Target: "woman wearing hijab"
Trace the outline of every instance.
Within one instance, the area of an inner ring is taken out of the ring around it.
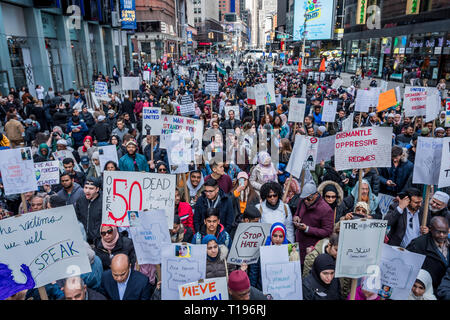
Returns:
[[[93,138],[89,135],[85,137],[83,141],[83,145],[78,148],[78,153],[80,157],[87,156],[91,159],[92,155],[96,150],[97,152],[97,148],[93,146]]]
[[[303,289],[303,300],[341,300],[342,298],[340,292],[340,282],[334,277],[335,271],[335,260],[328,254],[320,254],[315,260],[311,272],[304,280],[302,285]]]
[[[286,237],[286,228],[283,223],[279,223],[277,222],[272,225],[270,232],[270,236],[268,236],[266,241],[265,246],[276,245],[289,244],[289,242]]]
[[[206,278],[224,277],[233,270],[229,271],[227,261],[228,249],[225,245],[221,244],[219,246],[217,238],[213,235],[207,235],[203,238],[201,243],[207,245],[207,250],[206,273]]]
[[[339,184],[333,181],[329,180],[322,182],[318,187],[318,191],[328,205],[330,206],[336,216],[337,207],[342,203],[343,199],[344,192]]]
[[[130,263],[133,268],[136,261],[136,256],[132,240],[126,237],[119,233],[117,227],[114,226],[102,225],[100,229],[100,237],[95,240],[95,246],[94,250],[97,256],[102,260],[103,270],[107,270],[110,269],[111,259],[116,255],[121,253],[126,254],[129,258]]]
[[[410,293],[409,300],[437,300],[433,293],[432,279],[428,271],[421,269],[419,272],[415,282],[412,288]]]
[[[278,182],[278,175],[277,177],[278,172],[272,162],[271,157],[267,151],[263,151],[258,154],[258,164],[254,168],[251,174],[250,178],[250,182],[253,188],[259,193],[260,189],[261,189],[262,185],[268,182]]]
[[[40,162],[44,162],[49,160],[49,148],[47,144],[45,143],[41,143],[39,146],[38,150],[34,156],[33,155],[33,160],[35,163]]]
[[[353,300],[381,300],[381,297],[376,293],[363,289],[363,285],[362,283],[356,288],[355,299]],[[351,300],[351,295],[350,293],[347,297],[347,300]],[[363,278],[362,281],[362,282],[366,281],[367,278]]]
[[[99,153],[98,151],[94,151],[91,158],[91,163],[92,163],[86,175],[87,179],[89,177],[93,177],[98,178],[102,177],[102,173],[100,165],[99,157]]]

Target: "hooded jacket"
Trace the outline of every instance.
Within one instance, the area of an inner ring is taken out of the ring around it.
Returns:
[[[226,194],[219,188],[218,196],[220,197],[219,201],[215,207],[219,209],[219,214],[220,222],[225,228],[228,233],[230,232],[233,224],[234,218],[234,214],[232,201],[229,195]],[[206,211],[208,207],[208,201],[204,191],[198,199],[194,207],[194,230],[199,231],[201,226],[204,225],[204,220],[206,216]]]
[[[405,191],[407,185],[408,179],[413,173],[414,164],[408,160],[403,157],[396,168],[392,164],[390,168],[378,168],[379,175],[380,179],[380,192],[384,194],[395,196],[400,192]],[[397,185],[393,187],[386,186],[386,183],[389,180],[393,181]]]
[[[75,204],[78,200],[79,199],[84,196],[84,192],[80,185],[74,181],[73,185],[73,189],[71,194],[69,195],[65,189],[63,188],[56,194],[63,199],[66,203],[66,205]]]
[[[342,300],[342,297],[340,293],[340,284],[337,278],[334,277],[330,284],[326,285],[320,278],[320,272],[326,270],[334,265],[334,261],[332,257],[326,254],[323,254],[318,256],[314,262],[311,272],[304,280],[302,285],[303,287],[303,300]],[[322,266],[325,264],[331,265],[328,267]]]
[[[95,239],[99,237],[99,232],[101,224],[102,218],[102,200],[103,196],[100,190],[98,196],[92,201],[88,200],[84,195],[79,198],[75,204],[75,210],[77,217],[78,221],[82,223],[85,229],[88,243],[93,243]]]
[[[110,254],[104,247],[101,240],[101,237],[97,237],[95,241],[95,246],[94,250],[97,256],[101,259],[104,271],[108,270],[110,269],[111,261],[114,256],[118,254],[126,254],[132,267],[134,267],[136,260],[136,256],[135,251],[132,240],[127,237],[125,237],[119,232],[119,237],[114,248],[112,249]]]

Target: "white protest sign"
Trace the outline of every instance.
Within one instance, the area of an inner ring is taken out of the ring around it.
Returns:
[[[307,144],[306,159],[302,168],[306,171],[315,170],[315,167],[318,149],[319,141],[319,139],[315,137],[306,136],[305,138],[308,142]]]
[[[261,83],[254,86],[255,90],[255,94],[256,106],[265,105],[269,103],[268,100],[268,94],[267,83]]]
[[[5,191],[5,195],[19,194],[31,191],[36,191],[38,188],[36,178],[35,170],[30,147],[22,147],[24,148],[8,149],[0,151],[0,169]]]
[[[391,204],[395,198],[395,197],[385,194],[379,193],[378,196],[379,203],[378,206],[381,212],[383,217],[386,215],[389,209]]]
[[[380,89],[378,88],[371,88],[370,90],[358,89],[357,92],[355,102],[355,111],[360,112],[367,112],[369,111],[369,107],[377,107],[378,103],[378,99],[380,91],[376,89]]]
[[[20,216],[0,220],[0,254],[1,258],[0,271],[0,280],[2,284],[0,288],[0,301],[21,290],[44,286],[60,279],[85,273],[92,272],[82,236],[73,205],[62,207],[28,213]]]
[[[272,79],[272,82],[269,82],[269,78],[266,84],[265,104],[271,104],[276,103],[275,94],[274,83]]]
[[[169,228],[173,228],[173,217],[174,217],[176,177],[173,175],[153,173],[132,172],[120,171],[104,171],[103,176],[103,194],[102,223],[108,225],[121,227],[125,227],[129,226],[129,220],[127,215],[127,211],[132,210],[138,211],[156,209],[164,209],[166,214],[167,221]]]
[[[273,245],[271,246],[264,246],[260,248],[261,264],[261,275],[264,294],[271,294],[274,300],[302,300],[302,291],[301,274],[300,261],[295,261],[289,262],[288,245]]]
[[[105,166],[108,161],[113,161],[118,165],[119,165],[119,161],[117,153],[117,150],[115,145],[108,145],[106,146],[98,147],[99,157],[100,166],[101,172],[103,172]]]
[[[143,133],[146,135],[160,136],[161,134],[162,127],[161,114],[161,108],[151,107],[145,107],[142,109]]]
[[[436,119],[438,117],[441,107],[441,99],[439,91],[435,88],[427,88],[426,107],[425,113],[426,121],[427,122],[432,121]]]
[[[414,116],[425,116],[426,114],[427,88],[423,87],[406,87],[404,92],[404,96],[403,107],[405,114],[405,116],[409,117]]]
[[[342,121],[342,131],[351,131],[353,128],[354,117],[354,113],[352,112],[346,119]]]
[[[248,105],[256,105],[256,101],[255,88],[253,87],[246,87],[247,95],[247,101]]]
[[[133,243],[137,258],[138,264],[142,265],[145,264],[161,264],[161,247],[163,243],[171,244],[171,240],[167,223],[167,219],[164,210],[160,209],[154,209],[149,211],[140,211],[138,212],[134,221],[130,221],[130,233],[132,237]]]
[[[277,106],[281,104],[282,104],[282,98],[281,94],[275,94],[275,98],[276,104]]]
[[[95,81],[94,86],[94,94],[98,99],[103,100],[109,99],[108,94],[108,86],[106,82],[100,81]]]
[[[339,277],[358,278],[371,275],[375,272],[370,266],[378,265],[381,257],[381,251],[387,225],[387,221],[383,220],[376,220],[372,219],[364,220],[355,220],[341,221],[341,227],[339,235],[338,253],[336,263],[335,277]]]
[[[450,137],[446,137],[442,139],[443,146],[442,149],[441,163],[439,173],[438,186],[439,188],[443,188],[449,186],[450,186]]]
[[[351,131],[337,133],[335,137],[335,162],[336,170],[358,169],[374,167],[391,167],[392,127],[363,127],[354,129]]]
[[[322,161],[329,161],[334,154],[335,135],[331,135],[333,136],[329,136],[318,139],[318,147],[316,159],[316,164],[321,162]]]
[[[221,277],[219,278],[211,278],[190,283],[179,286],[179,296],[180,300],[229,300],[228,290],[227,279],[226,277]]]
[[[303,123],[304,119],[306,104],[306,98],[294,98],[294,97],[290,99],[290,100],[288,116],[288,121],[291,122],[299,122]]]
[[[217,79],[217,74],[215,73],[207,73],[205,77],[204,87],[205,91],[205,94],[214,94],[218,93],[219,89],[219,85]]]
[[[186,132],[179,132],[173,133],[169,139],[164,142],[167,143],[167,148],[168,160],[171,174],[177,174],[189,172],[189,164],[194,160],[194,156],[192,148],[191,150],[190,133]]]
[[[299,178],[301,174],[302,169],[307,156],[307,152],[309,144],[309,140],[306,139],[304,135],[295,135],[295,141],[293,150],[289,159],[288,165],[286,167],[285,171],[293,175],[294,177]]]
[[[431,185],[438,184],[441,164],[442,151],[443,145],[443,139],[441,138],[423,137],[419,136],[417,141],[416,150],[416,155],[414,164],[413,177],[413,184],[422,184]]]
[[[143,73],[143,80],[146,81],[150,81],[150,71],[146,70],[144,70]]]
[[[140,84],[140,78],[138,77],[122,77],[121,80],[122,86],[122,90],[139,90]]]
[[[408,300],[411,290],[419,272],[425,259],[424,255],[419,254],[405,250],[402,248],[390,246],[383,243],[381,260],[379,266],[379,270],[378,274],[369,277],[364,284],[363,289],[376,293],[382,297],[394,300]]]
[[[306,84],[303,84],[302,87],[302,98],[306,98],[307,87]]]
[[[270,232],[271,225],[267,223],[239,223],[233,241],[227,260],[228,263],[233,264],[240,265],[245,262],[248,265],[257,263],[259,258],[259,248],[264,245],[266,239]]]
[[[333,123],[335,121],[337,105],[337,101],[327,100],[324,101],[324,102],[321,120],[324,122],[329,122]]]
[[[75,166],[75,170],[77,170],[77,162],[73,154],[70,150],[61,150],[59,151],[54,151],[52,154],[55,160],[58,160],[60,164],[60,170],[63,171],[64,171],[63,162],[64,159],[68,158],[73,159]]]
[[[195,115],[195,106],[194,97],[195,96],[186,94],[180,97],[180,112],[182,116],[190,116]]]
[[[331,87],[331,88],[336,90],[340,88],[344,83],[344,82],[341,78],[337,78],[333,83]]]
[[[234,106],[226,105],[225,108],[225,117],[227,121],[229,118],[229,114],[227,113],[231,110],[235,111],[234,112],[235,118],[236,119],[240,120],[240,111],[239,106],[235,105]]]
[[[60,183],[59,165],[59,161],[55,160],[56,161],[50,161],[44,162],[34,163],[35,172],[38,186],[51,185],[55,185]]]
[[[162,255],[161,276],[162,274],[161,296],[162,300],[179,300],[179,286],[206,278],[206,245],[201,245],[183,244],[179,243],[177,244],[162,244]]]

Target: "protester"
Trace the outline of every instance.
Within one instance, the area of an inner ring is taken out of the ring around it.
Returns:
[[[220,216],[218,208],[208,208],[205,213],[204,224],[200,228],[198,232],[194,236],[192,242],[194,244],[202,244],[202,239],[209,235],[215,235],[218,244],[224,244],[229,250],[231,247],[232,241],[228,233],[223,226],[220,221]]]
[[[259,290],[251,286],[249,279],[247,275],[244,271],[240,270],[236,270],[231,272],[228,278],[228,289],[230,300],[267,300],[267,296],[265,295]]]
[[[64,200],[66,205],[72,204],[72,205],[76,203],[80,197],[84,196],[83,190],[79,184],[74,181],[74,178],[69,172],[65,171],[60,175],[60,182],[63,188],[56,194]]]
[[[79,277],[72,277],[65,280],[64,286],[62,289],[64,293],[64,299],[67,300],[108,300],[102,294],[92,289],[87,287],[83,280]]]
[[[410,293],[409,300],[437,300],[433,292],[432,279],[427,270],[421,269],[413,286]],[[447,300],[450,298],[448,296]]]

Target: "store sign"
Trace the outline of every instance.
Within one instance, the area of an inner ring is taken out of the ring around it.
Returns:
[[[423,41],[420,41],[420,42],[416,40],[414,41],[410,41],[409,46],[411,48],[422,48],[424,45]]]
[[[137,29],[136,16],[135,0],[120,0],[121,19],[122,23],[122,29],[130,29],[132,30]]]
[[[360,25],[366,23],[367,3],[368,0],[359,0],[358,3],[356,15],[356,24]]]
[[[406,13],[407,15],[414,14],[418,14],[420,9],[420,0],[408,0],[407,2]]]

